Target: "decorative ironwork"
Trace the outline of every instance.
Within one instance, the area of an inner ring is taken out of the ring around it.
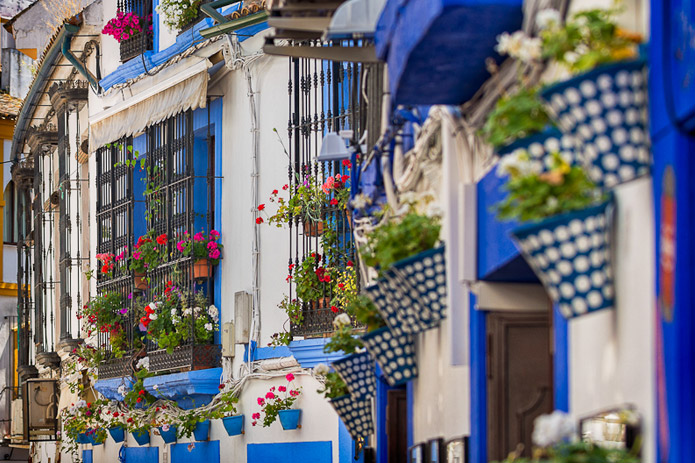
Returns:
[[[221,363],[221,345],[209,344],[211,345],[186,345],[175,348],[171,354],[164,350],[157,350],[148,352],[149,360],[149,371],[154,372],[164,372],[185,369],[197,369],[218,367]]]
[[[117,5],[118,11],[136,13],[140,18],[143,25],[143,30],[120,42],[120,53],[121,61],[124,62],[143,54],[145,51],[153,49],[153,34],[151,30],[152,24],[152,12],[151,8],[152,0],[118,0]]]

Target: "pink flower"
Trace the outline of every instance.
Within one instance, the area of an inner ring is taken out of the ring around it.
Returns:
[[[259,405],[263,406],[265,404],[265,400],[263,398],[259,397],[257,400],[258,404]]]
[[[218,245],[216,242],[212,241],[209,241],[207,245],[207,249],[210,250],[216,249]]]
[[[288,373],[286,376],[286,380],[289,382],[293,381],[295,378],[293,374],[292,373]]]
[[[216,239],[220,237],[220,233],[214,229],[210,231],[210,236],[212,239]]]
[[[133,258],[136,260],[140,260],[141,258],[141,252],[139,251],[135,251],[133,254]]]
[[[122,40],[126,40],[130,38],[131,37],[127,34],[123,34],[122,36]]]
[[[196,241],[204,241],[205,239],[205,238],[202,232],[199,232],[195,234],[193,238]]]
[[[290,390],[289,392],[292,397],[295,397],[299,395],[299,392],[300,391],[292,389],[294,390]]]
[[[269,391],[268,394],[267,392],[265,398],[268,399],[273,399],[275,398],[275,394],[274,393]]]
[[[213,259],[217,259],[220,257],[220,253],[219,249],[213,249],[209,254],[209,258]]]
[[[278,389],[279,392],[284,392],[286,391],[286,387],[284,386],[279,386]]]
[[[260,413],[253,413],[251,418],[255,420],[260,419]]]
[[[177,250],[180,252],[184,252],[185,249],[184,246],[185,241],[182,240],[177,243]]]

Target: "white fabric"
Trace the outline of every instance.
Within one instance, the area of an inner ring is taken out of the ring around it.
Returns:
[[[210,63],[206,60],[201,65],[191,68],[175,77],[153,87],[142,95],[137,95],[105,111],[90,121],[90,151],[124,137],[136,134],[142,131],[147,127],[186,110],[205,107],[206,103],[208,77],[207,68]],[[193,70],[195,74],[190,75]]]

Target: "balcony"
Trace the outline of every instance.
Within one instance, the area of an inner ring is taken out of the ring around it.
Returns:
[[[118,11],[129,12],[137,14],[144,23],[144,25],[141,32],[136,33],[127,39],[120,41],[120,53],[121,61],[125,62],[142,54],[146,51],[153,49],[152,15],[152,4],[151,0],[118,0]]]

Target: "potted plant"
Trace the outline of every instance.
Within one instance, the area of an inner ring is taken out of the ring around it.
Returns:
[[[168,238],[166,234],[162,234],[157,236],[151,231],[144,235],[139,237],[129,262],[129,269],[133,271],[135,280],[134,283],[137,290],[145,290],[149,287],[146,277],[148,269],[154,269],[168,260]]]
[[[219,394],[216,401],[217,407],[213,410],[211,418],[214,419],[222,419],[223,425],[229,436],[236,436],[244,433],[243,425],[244,421],[244,414],[237,414],[236,404],[238,403],[238,398],[235,391],[231,390],[227,390]],[[219,387],[224,389],[224,384]]]
[[[154,9],[162,16],[164,24],[170,31],[175,32],[182,30],[196,19],[199,14],[199,6],[202,0],[161,0],[159,4]]]
[[[177,428],[179,437],[189,437],[193,436],[196,441],[205,441],[209,439],[210,419],[210,412],[206,410],[196,409],[192,409],[181,414],[178,419],[178,424]]]
[[[220,233],[212,229],[208,235],[201,231],[195,234],[191,237],[187,231],[183,237],[177,244],[177,250],[187,257],[191,256],[195,262],[192,271],[192,279],[210,278],[211,274],[211,268],[219,264],[223,247],[219,242],[220,238]]]
[[[329,301],[328,297],[332,292],[331,282],[335,280],[333,278],[334,268],[324,265],[320,254],[313,252],[308,256],[306,256],[297,269],[293,278],[296,285],[296,294],[299,299],[311,305],[313,309],[325,308]]]
[[[99,445],[106,439],[106,430],[102,427],[103,423],[101,412],[102,401],[88,402],[83,399],[81,399],[60,411],[61,417],[63,424],[63,444],[67,452],[74,456],[78,454],[78,445],[85,444]]]
[[[651,163],[649,149],[647,122],[647,91],[646,62],[638,57],[637,47],[642,37],[620,29],[613,19],[616,9],[596,9],[576,13],[563,25],[559,20],[559,15],[545,13],[551,20],[546,21],[540,34],[543,44],[543,56],[563,65],[574,77],[555,84],[543,90],[541,96],[547,101],[550,114],[563,132],[576,137],[588,167],[589,176],[599,187],[610,188],[647,174]]]
[[[527,223],[514,230],[513,236],[523,255],[546,288],[552,299],[558,303],[561,312],[567,318],[613,306],[613,285],[610,257],[609,238],[612,198],[602,195],[580,166],[569,166],[557,153],[553,157],[553,168],[547,172],[540,172],[532,168],[526,155],[519,154],[502,159],[498,167],[498,176],[510,176],[505,188],[508,193],[507,197],[496,206],[501,219],[517,219]]]
[[[264,396],[257,399],[258,403],[261,407],[261,411],[253,414],[252,426],[256,426],[261,417],[263,418],[263,427],[268,427],[279,418],[282,426],[284,430],[293,430],[302,427],[299,423],[301,413],[301,409],[293,409],[291,408],[301,393],[301,387],[294,387],[292,384],[295,378],[292,373],[288,373],[285,377],[288,384],[276,387],[274,385]]]
[[[144,426],[137,429],[133,429],[131,432],[132,437],[133,437],[139,446],[148,445],[150,444],[150,426]]]
[[[141,17],[133,12],[124,12],[118,9],[115,17],[109,20],[102,30],[102,34],[111,36],[119,43],[133,37],[147,29],[147,33],[152,33],[151,14],[146,18]]]
[[[157,427],[160,436],[166,444],[176,443],[177,439],[177,427],[166,423],[164,423]]]
[[[108,292],[98,295],[90,299],[83,307],[77,317],[83,321],[85,330],[88,337],[97,332],[102,333],[108,333],[112,352],[115,357],[119,358],[123,356],[127,348],[127,339],[124,327],[127,314],[129,310],[124,297],[121,293],[115,292]]]

